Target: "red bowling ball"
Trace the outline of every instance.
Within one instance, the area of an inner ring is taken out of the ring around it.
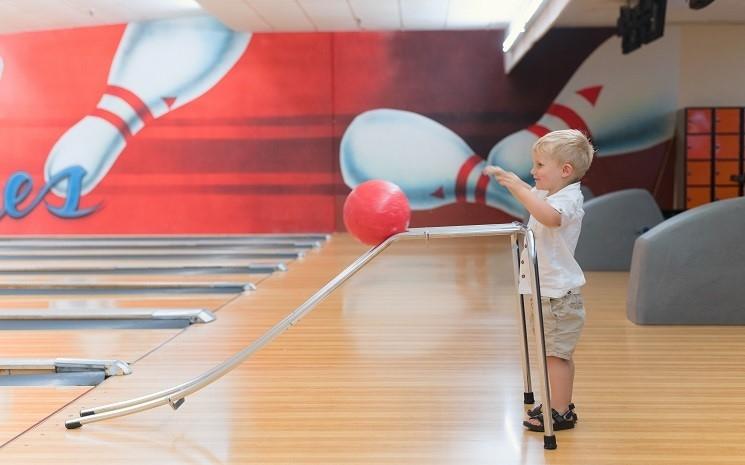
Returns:
[[[355,187],[346,198],[343,209],[344,223],[349,233],[361,242],[370,245],[377,245],[393,235],[407,230],[410,219],[410,208],[408,200],[403,191],[396,185],[390,182],[382,180],[371,180],[362,183]]]

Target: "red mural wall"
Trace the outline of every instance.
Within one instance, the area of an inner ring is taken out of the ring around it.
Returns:
[[[510,76],[503,74],[500,31],[373,33],[256,34],[226,74],[193,101],[149,116],[144,127],[133,132],[98,107],[103,94],[116,94],[121,86],[111,86],[111,68],[126,26],[118,26],[0,36],[0,57],[5,65],[0,80],[0,178],[4,202],[0,234],[111,233],[222,233],[329,231],[342,229],[341,206],[349,189],[340,176],[339,143],[344,130],[358,113],[377,108],[394,108],[420,113],[450,128],[483,158],[501,138],[537,122],[581,62],[612,33],[607,30],[568,30],[551,32]],[[110,169],[91,191],[81,196],[76,211],[91,208],[91,212],[75,219],[53,214],[68,201],[46,185],[44,168],[55,144],[87,114],[107,119],[123,133],[127,143]],[[665,144],[640,154],[598,160],[586,180],[596,194],[627,187],[655,188],[664,158]],[[486,205],[456,203],[432,210],[414,211],[413,226],[510,221],[510,215]],[[138,69],[140,80],[159,79],[160,70]],[[617,177],[616,166],[634,166],[634,176]],[[422,166],[438,162],[418,153]],[[168,106],[176,96],[161,96]],[[19,182],[18,173],[27,173],[26,181]]]

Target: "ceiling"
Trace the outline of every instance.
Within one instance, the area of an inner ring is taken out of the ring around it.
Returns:
[[[0,0],[0,34],[17,32],[101,25],[198,14],[207,11],[235,29],[256,32],[397,30],[429,30],[505,28],[512,14],[527,0]],[[686,0],[668,0],[668,23],[699,22],[745,23],[745,0],[718,0],[702,10],[690,10]],[[556,26],[615,26],[620,6],[628,4],[628,0],[572,0],[557,20]]]
[[[383,30],[427,30],[504,28],[523,0],[0,0],[0,34],[5,33],[111,24],[196,14],[208,12],[236,30],[256,32],[298,32]]]
[[[202,13],[202,7],[194,0],[0,0],[0,34],[7,33],[79,27],[121,23]]]
[[[204,8],[234,29],[258,32],[301,31],[352,31],[375,30],[432,30],[504,28],[522,0],[312,0],[199,0]]]

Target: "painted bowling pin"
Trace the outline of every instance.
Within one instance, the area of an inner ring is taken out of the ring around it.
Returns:
[[[679,55],[679,31],[671,27],[663,38],[651,43],[627,55],[621,54],[621,38],[615,37],[606,40],[578,68],[543,116],[534,125],[505,137],[489,152],[488,165],[497,165],[514,172],[527,182],[531,182],[531,149],[534,142],[548,131],[571,128],[581,130],[589,135],[600,157],[631,153],[649,148],[670,139],[674,133],[675,113],[678,106],[677,83]]]
[[[503,139],[491,150],[486,164],[500,166],[517,174],[528,183],[534,182],[530,173],[532,165],[531,151],[533,143],[541,136],[552,130],[574,128],[587,132],[598,150],[598,156],[611,156],[643,150],[672,138],[677,103],[678,31],[671,27],[664,37],[628,55],[622,55],[619,37],[608,39],[583,62],[546,112],[535,124]],[[407,195],[413,210],[426,210],[457,202],[484,203],[519,217],[524,216],[525,211],[505,189],[492,180],[481,175],[484,164],[458,136],[443,126],[418,114],[398,110],[381,109],[364,112],[354,120],[343,136],[340,151],[342,174],[347,185],[354,187],[365,180],[381,178],[398,184]]]
[[[358,115],[345,131],[340,144],[340,165],[344,182],[352,188],[367,180],[382,179],[395,183],[405,192],[412,208],[418,210],[432,209],[457,202],[478,203],[490,205],[518,216],[522,214],[522,208],[505,188],[481,173],[485,166],[485,160],[474,153],[468,145],[456,134],[446,127],[417,113],[391,109],[376,109]]]
[[[88,172],[83,181],[83,194],[88,193],[101,181],[125,147],[129,139],[151,121],[201,96],[223,78],[244,52],[250,40],[251,34],[234,32],[212,17],[201,16],[128,24],[111,65],[106,89],[95,109],[66,131],[51,149],[46,162],[44,172],[46,181],[65,168],[76,165],[81,166]],[[67,186],[59,184],[53,192],[63,197]]]

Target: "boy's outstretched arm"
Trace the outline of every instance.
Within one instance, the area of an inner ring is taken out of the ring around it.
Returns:
[[[489,175],[493,175],[499,184],[507,188],[510,192],[528,211],[537,221],[548,227],[559,227],[561,224],[561,214],[546,201],[535,196],[531,191],[531,186],[520,179],[516,174],[502,169],[496,166],[490,166],[484,169],[484,174]]]

